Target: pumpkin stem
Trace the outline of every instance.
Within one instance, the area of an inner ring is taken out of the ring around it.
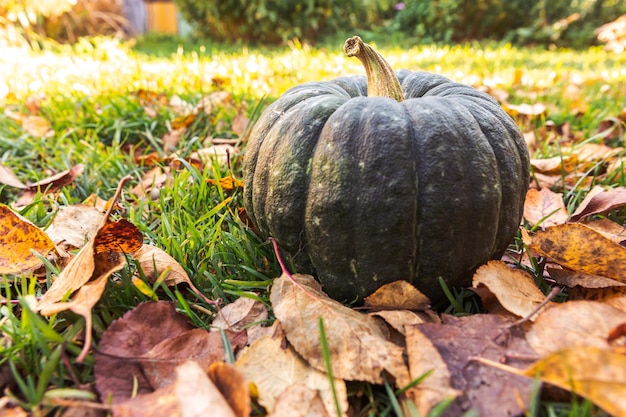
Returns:
[[[404,99],[400,84],[392,68],[378,52],[369,45],[364,43],[359,36],[355,36],[345,41],[344,50],[347,56],[352,57],[356,57],[360,60],[364,67],[366,72],[368,83],[368,96],[388,97],[402,102]]]

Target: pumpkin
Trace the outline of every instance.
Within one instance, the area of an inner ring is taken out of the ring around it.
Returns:
[[[402,70],[394,73],[382,56],[358,37],[347,39],[344,48],[347,54],[359,58],[365,67],[366,76],[347,76],[324,82],[309,82],[290,89],[263,112],[250,134],[244,160],[244,203],[247,213],[261,236],[274,238],[299,272],[313,273],[320,281],[326,293],[337,300],[351,302],[360,300],[384,284],[398,280],[408,280],[435,302],[444,299],[439,276],[451,287],[465,286],[471,282],[471,274],[480,265],[503,254],[519,227],[529,180],[529,155],[522,135],[515,123],[489,95],[435,74]]]

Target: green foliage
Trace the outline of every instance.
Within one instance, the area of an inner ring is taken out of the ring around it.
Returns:
[[[348,30],[354,27],[357,22],[366,16],[367,4],[355,0],[291,1],[277,0],[258,0],[243,2],[232,0],[175,0],[183,15],[192,24],[200,36],[216,40],[253,42],[258,43],[277,43],[297,38],[311,42],[315,42],[325,34]]]
[[[595,41],[594,30],[601,25],[613,20],[626,11],[626,3],[615,0],[558,0],[552,1],[542,0],[530,3],[524,0],[479,0],[475,2],[468,2],[459,0],[405,2],[404,8],[398,12],[391,27],[418,39],[421,43],[442,42],[451,42],[472,39],[504,39],[524,43],[556,44],[580,47],[592,45]]]

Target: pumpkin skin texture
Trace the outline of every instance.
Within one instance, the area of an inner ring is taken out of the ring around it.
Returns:
[[[529,155],[520,130],[494,99],[488,95],[439,75],[404,70],[396,72],[405,99],[399,102],[387,97],[367,97],[367,78],[363,76],[342,77],[331,81],[306,83],[292,88],[265,110],[252,131],[246,148],[244,172],[244,205],[260,236],[275,238],[283,255],[291,259],[298,272],[315,274],[328,295],[340,301],[357,302],[383,285],[400,279],[409,281],[436,303],[444,298],[438,278],[442,276],[449,286],[465,286],[471,283],[471,274],[479,266],[502,255],[518,229],[529,182]]]

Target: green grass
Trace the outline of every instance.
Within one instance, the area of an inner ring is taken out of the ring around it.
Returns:
[[[44,95],[39,114],[47,119],[55,135],[45,139],[30,135],[13,119],[0,114],[0,163],[10,168],[23,182],[36,181],[80,163],[86,164],[84,173],[56,196],[41,196],[20,213],[41,227],[48,226],[59,206],[80,203],[93,194],[110,199],[120,178],[131,174],[135,186],[150,167],[135,163],[134,155],[156,151],[166,156],[161,139],[177,115],[170,104],[154,105],[155,114],[149,114],[137,98],[142,90],[164,95],[170,101],[175,95],[194,105],[209,93],[226,89],[233,97],[233,104],[216,110],[189,126],[177,148],[181,159],[206,146],[208,137],[233,137],[232,120],[238,112],[250,116],[259,105],[264,106],[289,88],[303,82],[363,73],[358,61],[346,58],[341,51],[342,39],[315,49],[304,45],[262,49],[194,43],[179,44],[179,40],[156,38],[140,39],[134,46],[99,37],[71,47],[58,45],[44,51],[12,50],[0,56],[0,108],[26,113],[29,97]],[[211,298],[231,301],[246,291],[259,292],[261,300],[267,302],[267,290],[280,271],[268,244],[263,242],[239,219],[238,210],[242,204],[241,190],[227,191],[206,181],[231,174],[241,178],[241,155],[233,155],[230,167],[213,162],[200,169],[190,166],[177,172],[171,184],[160,191],[155,199],[138,198],[125,189],[120,215],[137,225],[148,242],[165,250],[181,264],[198,288]],[[461,82],[505,90],[511,103],[544,103],[549,107],[548,117],[558,125],[567,122],[580,140],[594,137],[602,119],[621,116],[626,94],[626,56],[611,55],[597,48],[586,51],[523,49],[508,45],[470,44],[440,47],[382,43],[381,52],[395,68],[422,69],[443,74]],[[28,304],[45,290],[56,267],[51,264],[43,276],[5,277],[0,288],[0,370],[12,374],[16,383],[9,387],[11,397],[35,415],[44,415],[54,410],[54,398],[93,397],[80,387],[93,381],[93,356],[80,365],[69,360],[80,352],[84,320],[68,312],[44,319],[31,311]],[[94,312],[95,341],[111,322],[147,298],[131,281],[135,266],[131,265],[113,278]],[[160,299],[171,299],[198,326],[205,326],[215,309],[182,286],[153,288]],[[359,384],[351,387],[363,410],[361,415],[392,414],[395,398],[383,388]],[[587,403],[564,405],[542,404],[531,416],[595,416],[598,410]],[[535,155],[550,156],[561,154],[559,142],[549,141],[543,129],[546,119],[528,123],[518,120],[528,130],[535,130],[540,143]],[[447,312],[466,315],[479,309],[476,298],[449,288],[452,300]],[[572,100],[562,94],[572,84],[578,84],[589,109],[582,115],[572,115]],[[565,196],[573,210],[591,186],[582,186]],[[17,190],[0,185],[0,201],[8,205],[16,200]],[[604,180],[608,185],[625,185],[624,175],[617,173]],[[542,265],[530,271],[539,276]],[[623,134],[615,145],[624,145]],[[625,221],[626,212],[616,220]]]

